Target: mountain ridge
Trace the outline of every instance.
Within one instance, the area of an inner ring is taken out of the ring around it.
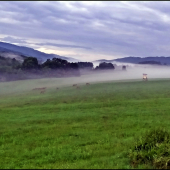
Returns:
[[[47,60],[48,59],[55,58],[59,58],[70,61],[71,60],[76,61],[78,60],[70,57],[66,57],[55,54],[48,54],[34,49],[29,47],[21,46],[16,45],[4,42],[1,42],[0,40],[0,52],[9,52],[13,53],[12,52],[19,55],[23,55],[29,57],[29,56],[34,57],[36,57],[37,58],[39,62],[43,62]]]
[[[47,59],[58,58],[73,62],[76,62],[81,61],[70,57],[61,56],[56,54],[48,54],[34,49],[29,47],[15,45],[13,44],[0,41],[0,55],[2,55],[6,57],[11,57],[15,56],[21,60],[24,60],[25,57],[30,57],[28,56],[35,57],[36,57],[39,62],[41,63],[46,61]],[[141,62],[150,61],[154,61],[162,63],[160,64],[165,64],[170,65],[170,57],[160,56],[159,58],[158,56],[152,57],[153,56],[145,57],[140,57],[128,56],[130,57],[126,57],[109,60],[105,59],[103,59],[92,61],[90,62],[114,62],[127,63],[138,64]]]
[[[169,66],[170,62],[170,57],[160,56],[159,58],[158,56],[154,57],[151,56],[147,57],[133,57],[129,56],[131,57],[126,57],[110,60],[102,59],[93,61],[96,62],[113,62],[128,63],[135,64],[139,64],[139,62],[149,61],[153,61],[160,62],[162,64],[168,64]]]

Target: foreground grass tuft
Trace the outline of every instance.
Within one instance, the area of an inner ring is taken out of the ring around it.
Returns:
[[[132,166],[136,167],[139,164],[147,164],[159,169],[169,169],[170,167],[170,136],[169,132],[164,129],[160,128],[156,128],[149,131],[141,138],[138,139],[135,145],[130,151],[130,155]]]

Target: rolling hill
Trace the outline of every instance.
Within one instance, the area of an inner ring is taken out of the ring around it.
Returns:
[[[70,62],[72,62],[79,61],[73,58],[66,57],[54,54],[49,54],[42,52],[39,51],[32,48],[22,46],[18,46],[13,44],[2,42],[0,42],[0,54],[3,54],[4,57],[9,56],[9,54],[12,55],[17,55],[19,58],[19,56],[24,59],[24,56],[27,56],[36,57],[40,63],[46,61],[48,59],[54,58],[58,58],[66,60]]]
[[[158,57],[159,56],[155,57],[142,57],[144,58],[140,57],[127,57],[121,58],[110,60],[103,59],[94,61],[95,62],[115,62],[126,63],[139,64],[141,62],[152,61],[156,62],[160,62],[161,64],[165,64],[170,65],[170,57],[166,57],[162,56]]]

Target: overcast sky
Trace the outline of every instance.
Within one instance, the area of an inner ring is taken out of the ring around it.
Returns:
[[[97,1],[92,2],[86,1],[80,1],[76,2],[72,1],[67,2],[59,1],[0,1],[0,41],[16,44],[17,45],[30,47],[47,53],[52,53],[85,61],[91,61],[99,59],[113,59],[131,56],[145,57],[150,56],[170,56],[170,2],[166,1],[143,1],[139,2],[131,1]]]

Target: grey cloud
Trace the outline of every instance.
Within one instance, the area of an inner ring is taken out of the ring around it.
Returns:
[[[43,46],[49,45],[50,46],[63,47],[76,48],[90,49],[93,49],[91,47],[87,47],[72,45],[59,44],[51,43],[36,43],[36,45]]]
[[[19,37],[16,39],[11,39],[6,37],[6,41],[24,43],[30,38],[42,39],[43,43],[38,43],[34,45],[48,45],[60,47],[67,47],[76,49],[81,48],[86,52],[90,50],[96,54],[102,54],[111,55],[118,54],[127,56],[130,55],[138,55],[148,56],[157,53],[157,55],[164,55],[169,53],[169,49],[160,50],[159,45],[164,46],[170,43],[169,40],[169,23],[162,20],[161,15],[165,14],[169,16],[168,9],[170,9],[170,5],[167,3],[158,2],[160,3],[127,2],[135,5],[139,8],[129,6],[120,2],[102,2],[104,6],[87,6],[80,2],[73,2],[72,4],[76,9],[76,10],[69,8],[62,3],[57,1],[53,2],[38,2],[40,1],[32,2],[27,1],[21,2],[0,2],[3,6],[3,11],[0,12],[9,19],[16,20],[18,24],[8,22],[0,21],[0,33],[6,35]],[[71,42],[77,45],[71,45],[52,43],[46,43],[51,41],[49,40],[61,40]],[[84,8],[86,11],[80,10]],[[99,23],[99,25],[93,25]],[[100,26],[101,23],[104,26]],[[46,42],[43,42],[45,38]]]
[[[0,39],[2,41],[4,41],[12,43],[28,43],[23,39],[19,39],[8,36],[7,37],[1,38]]]

